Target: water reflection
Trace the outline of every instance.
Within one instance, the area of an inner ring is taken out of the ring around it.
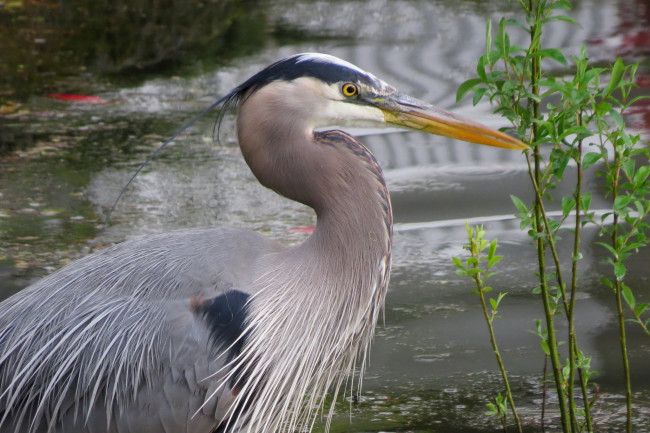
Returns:
[[[64,86],[56,83],[55,79],[84,72],[104,74],[119,74],[119,78],[131,80],[140,73],[140,80],[151,73],[189,71],[189,65],[194,70],[222,65],[229,59],[259,50],[264,44],[268,30],[264,0],[175,1],[143,0],[118,1],[95,0],[18,2],[10,8],[0,8],[0,38],[3,42],[0,64],[0,85],[4,92],[13,91],[12,96],[22,98],[55,86]],[[74,81],[65,84],[78,88],[84,86]]]
[[[226,120],[219,142],[213,141],[213,119],[204,119],[146,169],[118,207],[110,225],[103,226],[100,219],[139,162],[179,126],[245,78],[276,59],[300,51],[324,51],[348,59],[421,99],[449,108],[454,105],[456,86],[473,74],[476,59],[482,52],[485,17],[499,17],[504,12],[502,2],[373,0],[308,2],[268,1],[262,17],[252,18],[231,2],[205,4],[214,8],[192,34],[199,38],[209,34],[202,25],[216,24],[218,7],[231,7],[241,15],[236,34],[251,30],[250,44],[231,41],[233,51],[257,54],[234,59],[215,69],[188,60],[200,73],[150,79],[126,88],[112,82],[89,89],[107,102],[99,105],[75,105],[34,97],[26,106],[29,111],[2,117],[0,131],[20,131],[13,140],[21,150],[0,160],[0,291],[5,295],[20,288],[32,279],[102,246],[133,237],[176,228],[218,224],[252,228],[293,243],[304,237],[291,228],[314,225],[313,213],[260,187],[245,166],[237,148],[230,118]],[[496,329],[526,422],[538,427],[543,360],[537,339],[529,331],[542,310],[531,291],[535,255],[513,214],[509,196],[530,197],[524,162],[519,153],[485,148],[415,133],[390,132],[362,137],[385,168],[396,216],[393,276],[386,308],[386,324],[378,329],[364,391],[350,418],[343,402],[333,430],[377,431],[418,430],[445,432],[492,431],[498,425],[484,417],[484,402],[502,389],[477,302],[467,282],[456,276],[450,257],[462,254],[465,219],[485,222],[490,237],[498,237],[505,257],[493,282],[498,291],[508,291]],[[605,391],[600,416],[605,429],[616,424],[621,387],[611,295],[598,281],[607,272],[596,232],[589,231],[584,240],[581,282],[583,290],[577,309],[581,345],[600,374],[595,380]],[[546,46],[561,46],[576,54],[582,42],[590,41],[594,60],[609,61],[614,57],[610,43],[622,30],[618,10],[627,3],[594,0],[577,2],[573,15],[583,26],[579,28],[558,23],[545,34]],[[648,342],[637,330],[630,328],[632,370],[642,429],[650,417],[642,408],[650,398],[650,382],[647,370]],[[104,55],[106,71],[150,65],[167,50],[175,58],[165,37],[159,51],[142,49],[150,40],[145,31],[138,40],[124,42],[136,52],[152,54],[139,62],[128,52]],[[645,251],[631,262],[630,281],[647,300],[649,252]],[[456,111],[498,128],[502,121],[489,115],[488,106],[470,107],[467,100]],[[585,180],[597,209],[607,205],[597,178]],[[218,56],[206,46],[190,54],[208,61]],[[122,28],[144,2],[123,13],[115,28]],[[178,28],[190,26],[190,17],[181,18]],[[561,184],[557,194],[568,194],[568,184]],[[566,258],[570,248],[563,242],[560,253]],[[512,41],[523,45],[526,35],[520,34]],[[247,9],[254,9],[263,3],[247,2]],[[105,36],[111,20],[98,34]]]

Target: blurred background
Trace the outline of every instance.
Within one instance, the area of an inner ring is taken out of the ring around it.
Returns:
[[[74,259],[123,240],[177,228],[216,225],[249,227],[289,243],[299,242],[314,224],[313,211],[281,198],[259,186],[241,159],[229,112],[216,138],[214,127],[216,113],[200,121],[143,170],[105,224],[106,213],[138,165],[181,126],[237,84],[275,60],[297,52],[314,51],[336,55],[366,69],[409,94],[495,127],[506,126],[485,104],[472,107],[471,98],[455,103],[457,85],[473,76],[478,57],[484,53],[486,19],[519,16],[518,4],[504,0],[373,0],[369,1],[207,0],[0,0],[0,298],[6,297]],[[525,160],[518,152],[487,148],[411,132],[387,131],[354,131],[375,154],[384,169],[391,191],[395,214],[393,269],[384,322],[379,325],[364,389],[351,406],[342,401],[333,431],[488,432],[497,429],[498,421],[485,416],[485,403],[502,390],[478,298],[470,293],[471,284],[457,276],[450,257],[463,254],[466,221],[485,224],[489,238],[498,238],[503,259],[492,282],[496,290],[510,293],[502,302],[496,331],[527,431],[539,431],[544,359],[538,340],[531,332],[543,312],[533,290],[536,254],[525,232],[521,232],[509,194],[531,199]],[[557,47],[575,55],[584,43],[593,64],[610,65],[617,57],[642,64],[637,76],[638,94],[650,94],[650,0],[581,0],[569,13],[581,27],[559,22],[546,27],[544,47]],[[593,380],[599,388],[596,420],[601,431],[616,431],[624,418],[621,375],[613,293],[598,281],[610,271],[595,230],[584,231],[580,292],[577,308],[579,343],[599,374]],[[628,330],[637,431],[650,430],[650,340],[632,325]],[[630,263],[626,280],[641,302],[650,300],[649,251],[641,251]],[[625,118],[628,126],[650,136],[650,103],[635,105]],[[585,181],[595,209],[607,206],[600,178],[592,177]],[[513,43],[526,45],[527,35],[514,31]],[[558,64],[547,64],[553,74],[569,73]],[[550,401],[547,426],[558,415]],[[559,248],[569,258],[569,234]]]

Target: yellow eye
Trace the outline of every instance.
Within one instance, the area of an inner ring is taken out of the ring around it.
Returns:
[[[355,84],[351,83],[346,83],[342,85],[341,90],[344,96],[348,97],[352,97],[358,93],[358,88]]]

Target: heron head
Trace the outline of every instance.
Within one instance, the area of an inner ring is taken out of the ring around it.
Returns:
[[[277,121],[279,116],[284,116],[291,127],[298,125],[310,132],[315,128],[339,125],[366,126],[392,125],[431,133],[480,144],[513,149],[523,149],[528,148],[522,142],[494,129],[420,101],[402,93],[392,86],[363,70],[334,56],[315,53],[302,53],[280,60],[261,71],[233,90],[225,105],[240,101],[244,102],[252,95],[256,95],[256,99],[266,98],[266,104],[255,104],[259,107],[266,107],[268,113],[264,115],[260,113],[256,117],[260,119],[268,118]]]

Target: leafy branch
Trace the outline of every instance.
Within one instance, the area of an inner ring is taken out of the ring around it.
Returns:
[[[496,254],[497,240],[488,241],[484,239],[485,231],[481,225],[471,229],[466,222],[466,228],[468,236],[468,244],[463,248],[470,252],[470,256],[464,263],[459,257],[453,257],[453,261],[457,268],[457,275],[469,277],[475,282],[476,290],[471,291],[479,296],[490,337],[491,344],[497,360],[505,388],[507,401],[511,408],[515,422],[520,433],[523,431],[516,409],[507,374],[502,358],[499,351],[493,327],[494,320],[498,318],[498,307],[507,293],[499,293],[496,298],[489,298],[490,308],[489,310],[486,301],[486,295],[492,291],[492,287],[487,285],[488,278],[495,274],[490,271],[503,257]],[[499,417],[505,432],[507,423],[507,409],[504,398],[499,393],[494,403],[488,403],[489,413]],[[487,248],[487,255],[483,254]]]

